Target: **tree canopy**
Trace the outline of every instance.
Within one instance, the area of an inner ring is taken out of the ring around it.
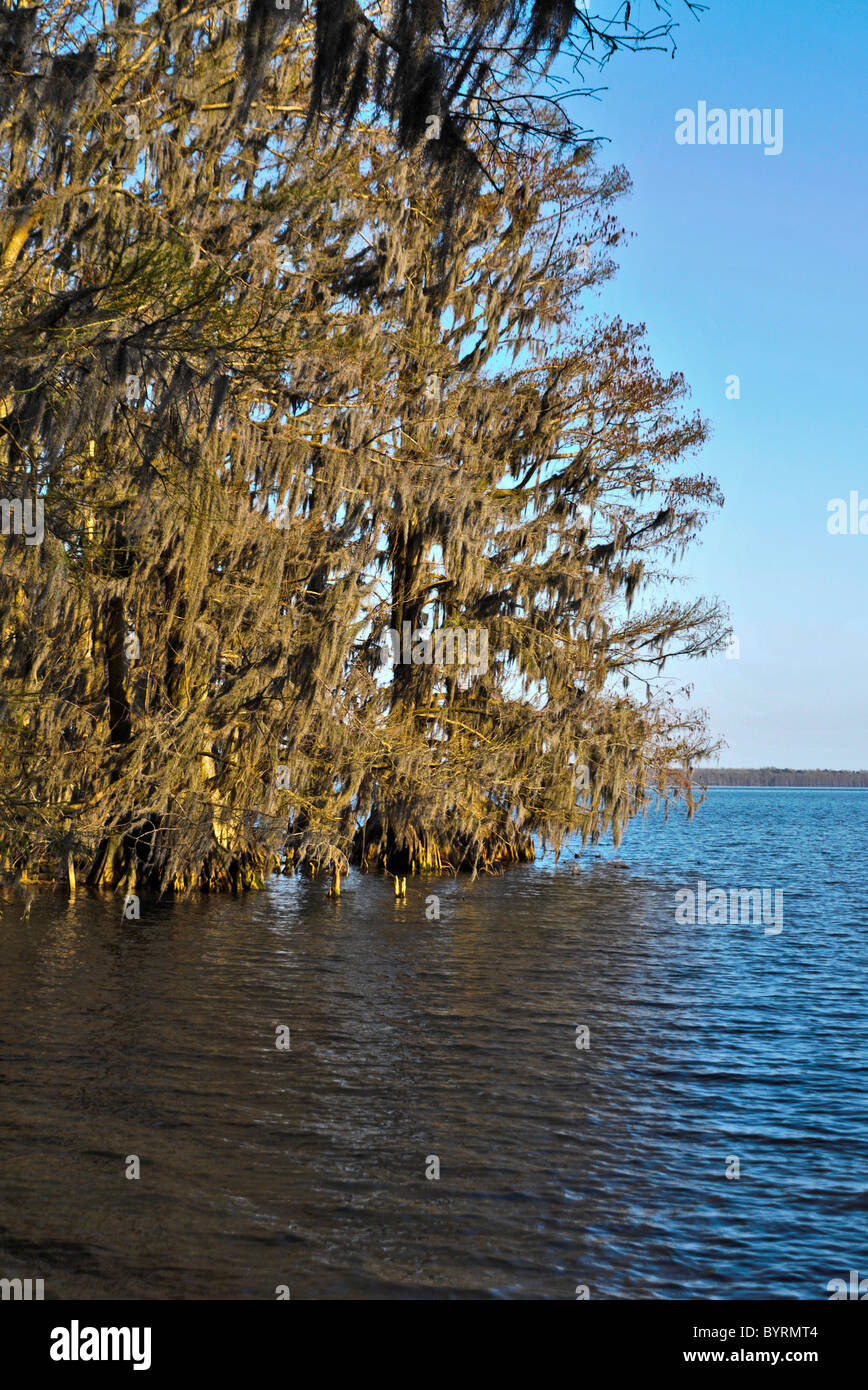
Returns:
[[[715,651],[727,635],[717,604],[674,597],[675,566],[719,496],[714,480],[681,469],[705,437],[703,421],[685,412],[684,378],[657,372],[638,328],[591,312],[622,235],[614,209],[629,180],[572,142],[563,112],[525,92],[527,55],[549,50],[572,6],[457,6],[450,43],[483,89],[479,56],[495,35],[516,60],[498,76],[497,101],[520,98],[523,121],[493,130],[469,117],[457,132],[477,175],[451,181],[436,147],[450,128],[402,115],[401,52],[371,77],[357,46],[381,41],[352,6],[294,5],[287,9],[63,4],[3,13],[0,81],[0,491],[10,523],[0,541],[0,849],[6,870],[113,886],[238,887],[282,863],[472,869],[530,855],[532,837],[615,835],[655,794],[691,796],[690,763],[711,751],[701,717],[681,710],[659,678],[670,656]],[[393,5],[389,24],[408,49],[433,41],[435,7]],[[335,14],[353,27],[352,57],[325,70]],[[41,544],[13,524],[25,499],[43,510]],[[411,637],[394,666],[383,660],[385,633]],[[443,59],[434,85],[449,98],[462,88]],[[487,662],[468,663],[466,637],[484,634]]]

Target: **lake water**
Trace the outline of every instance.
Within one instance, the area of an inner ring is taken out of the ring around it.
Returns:
[[[326,899],[326,882],[280,878],[263,894],[161,906],[143,900],[141,922],[123,920],[119,900],[41,896],[23,921],[19,902],[5,901],[0,929],[0,1276],[44,1277],[46,1298],[272,1298],[281,1284],[296,1298],[440,1297],[573,1299],[580,1284],[595,1298],[826,1298],[829,1279],[868,1269],[868,1134],[865,1000],[868,957],[868,791],[712,789],[694,821],[653,815],[630,826],[620,852],[525,866],[477,882],[409,879],[407,903],[397,905],[386,880],[350,875],[340,901]],[[676,891],[704,880],[711,887],[783,889],[783,931],[768,935],[761,924],[693,927],[675,922]],[[440,921],[425,918],[428,895],[439,895]],[[576,1049],[578,1025],[590,1029],[590,1048]],[[289,1027],[289,1051],[275,1047],[277,1028]],[[140,1158],[140,1179],[125,1177],[129,1156]]]

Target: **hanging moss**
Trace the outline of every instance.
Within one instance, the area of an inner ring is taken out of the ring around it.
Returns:
[[[656,795],[691,798],[688,768],[710,751],[702,720],[675,707],[657,684],[669,653],[714,651],[727,635],[715,604],[671,600],[662,585],[719,496],[714,482],[683,469],[705,426],[682,411],[683,378],[658,374],[635,327],[586,315],[586,294],[609,275],[621,233],[612,208],[628,177],[572,150],[567,122],[523,91],[519,69],[499,75],[500,97],[520,99],[529,123],[498,133],[468,117],[455,134],[476,172],[465,185],[425,149],[425,133],[367,111],[341,130],[308,118],[333,100],[320,66],[332,40],[311,28],[312,9],[246,26],[209,4],[191,11],[164,7],[103,29],[102,10],[83,8],[71,38],[60,12],[32,19],[39,71],[0,53],[0,86],[8,115],[0,141],[0,496],[44,505],[44,539],[0,536],[0,853],[8,871],[109,891],[245,891],[277,870],[327,872],[337,887],[350,862],[392,875],[492,871],[533,858],[534,844],[614,836]],[[440,632],[440,658],[381,668],[382,633]],[[488,665],[469,673],[452,659],[466,633],[486,635]]]

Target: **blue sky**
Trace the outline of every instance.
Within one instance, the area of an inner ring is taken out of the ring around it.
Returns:
[[[619,253],[621,271],[602,293],[601,307],[647,326],[648,340],[660,370],[682,369],[713,434],[696,467],[719,478],[726,501],[682,563],[690,591],[719,595],[728,605],[740,655],[671,667],[670,674],[693,684],[693,703],[709,711],[711,730],[726,741],[722,765],[868,768],[868,535],[830,535],[827,504],[854,491],[868,499],[868,290],[868,166],[866,162],[868,14],[867,0],[752,0],[714,0],[698,23],[683,13],[676,54],[625,54],[586,82],[607,87],[597,101],[577,97],[568,104],[576,121],[609,138],[599,149],[602,161],[624,163],[633,178],[633,193],[619,205],[622,220],[636,235]],[[678,145],[675,112],[704,100],[709,107],[783,109],[783,149],[767,157],[761,145]],[[740,400],[725,399],[728,375],[740,377]],[[639,0],[632,17],[650,22],[651,4]]]

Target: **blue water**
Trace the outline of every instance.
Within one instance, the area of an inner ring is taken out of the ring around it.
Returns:
[[[651,1228],[645,1241],[626,1223],[607,1221],[601,1234],[615,1264],[619,1254],[634,1272],[628,1281],[607,1270],[606,1292],[721,1297],[823,1297],[828,1277],[856,1268],[868,1273],[868,1039],[864,1006],[868,960],[868,868],[862,851],[868,828],[868,791],[713,789],[692,823],[682,814],[633,822],[617,856],[631,866],[621,874],[624,925],[618,954],[635,987],[630,1006],[620,1018],[607,1012],[597,1085],[622,1096],[632,1116],[630,1158],[644,1173],[642,1205]],[[678,888],[695,886],[699,879],[724,888],[760,886],[783,891],[783,930],[769,937],[761,926],[676,926],[671,906]],[[740,1159],[740,1178],[720,1180],[729,1154]],[[611,1105],[602,1124],[610,1130],[618,1121]]]
[[[352,873],[338,902],[318,880],[276,879],[265,894],[143,907],[141,922],[125,922],[116,899],[40,897],[26,921],[14,900],[4,903],[0,934],[0,1081],[2,1085],[0,1276],[45,1277],[47,1297],[271,1298],[285,1284],[294,1298],[427,1297],[572,1299],[579,1285],[593,1298],[827,1298],[828,1280],[868,1271],[868,1137],[865,990],[868,959],[868,791],[712,789],[694,821],[655,814],[632,824],[619,851],[539,863],[479,881],[408,879],[408,901],[397,905],[386,881]],[[704,879],[710,887],[783,890],[783,931],[768,936],[761,925],[688,926],[675,922],[676,891]],[[290,1052],[275,1049],[275,1028],[290,1027]],[[141,1178],[124,1177],[130,1154],[140,1156]],[[590,1049],[576,1049],[576,1026],[590,1029]]]

